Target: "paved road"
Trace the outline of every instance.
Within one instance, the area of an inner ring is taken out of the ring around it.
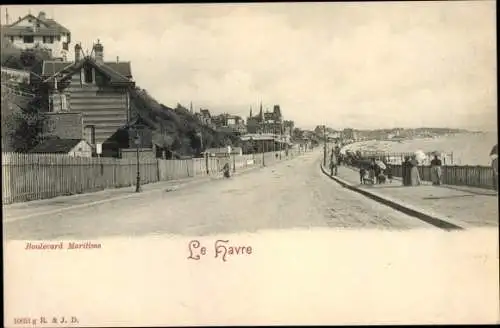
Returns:
[[[219,180],[185,187],[172,191],[161,191],[145,194],[139,197],[117,200],[55,214],[45,215],[4,223],[4,234],[7,239],[94,239],[115,236],[141,236],[152,234],[208,235],[225,233],[254,232],[264,229],[283,229],[317,227],[344,228],[366,228],[387,229],[434,228],[414,218],[410,217],[374,202],[356,193],[345,189],[323,175],[319,169],[319,161],[322,157],[319,151],[315,151],[296,159],[258,170],[227,180]]]

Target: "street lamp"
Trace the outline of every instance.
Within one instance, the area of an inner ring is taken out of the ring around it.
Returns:
[[[137,133],[136,137],[134,141],[136,145],[136,164],[137,168],[136,185],[136,192],[141,192],[140,179],[140,169],[139,150],[139,146],[140,142],[139,131],[137,131]]]
[[[140,134],[140,130],[141,126],[140,125],[137,125],[133,126],[134,131],[135,129],[136,135],[134,139],[134,142],[136,146],[136,164],[137,168],[136,183],[136,192],[141,192],[141,188],[140,181],[141,180],[140,175],[140,167],[139,150],[139,146],[141,142]]]

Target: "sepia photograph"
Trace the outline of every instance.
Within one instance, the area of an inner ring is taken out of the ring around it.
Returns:
[[[497,93],[496,1],[286,2],[51,5],[1,5],[1,98],[3,277],[4,327],[106,327],[255,325],[499,324],[500,320]]]

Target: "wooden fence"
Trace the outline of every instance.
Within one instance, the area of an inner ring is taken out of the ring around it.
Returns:
[[[495,189],[495,176],[492,167],[488,166],[472,166],[442,165],[442,184],[460,186],[467,186],[488,189]],[[431,176],[431,169],[430,165],[420,165],[418,168],[421,180],[426,181],[432,181]],[[402,178],[402,166],[399,164],[391,164],[393,176]],[[353,166],[360,166],[354,161]],[[372,157],[365,157],[364,160],[365,161]]]
[[[378,158],[383,159],[387,162],[393,164],[401,164],[406,156],[411,156],[415,154],[414,152],[390,152],[368,151],[361,151],[361,156],[364,158]],[[446,153],[442,153],[440,157],[442,161],[443,165],[453,165],[454,163],[453,152]],[[427,157],[425,164],[430,164],[430,160],[434,157],[432,152],[426,152],[425,154]]]
[[[488,189],[494,189],[494,179],[495,179],[492,168],[488,166],[442,166],[442,182],[443,184],[459,186],[467,186]],[[426,181],[432,181],[431,176],[431,166],[418,166],[418,168],[421,180]],[[402,177],[402,169],[401,165],[393,165],[393,175],[397,177]]]
[[[50,198],[58,196],[92,192],[112,188],[128,187],[136,184],[137,168],[136,159],[96,158],[74,157],[56,154],[36,154],[2,153],[2,203],[5,204]],[[236,170],[244,168],[262,165],[262,154],[236,156],[228,158],[200,158],[181,160],[142,159],[139,164],[141,183],[142,184],[208,175],[215,175],[219,174],[225,162],[229,162],[232,169],[234,165]],[[266,165],[280,160],[278,152],[264,153],[264,160]],[[282,150],[281,160],[293,158],[299,154],[294,150],[290,150],[287,158]]]

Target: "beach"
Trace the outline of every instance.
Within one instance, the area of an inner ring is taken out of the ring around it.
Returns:
[[[492,148],[497,142],[497,132],[485,132],[483,133],[465,133],[439,137],[433,138],[419,138],[404,140],[402,142],[373,140],[357,142],[344,147],[345,150],[352,150],[390,152],[414,152],[421,149],[424,153],[436,151],[443,153],[448,153],[453,152],[453,164],[458,165],[477,165],[488,166],[492,163],[489,154]]]

